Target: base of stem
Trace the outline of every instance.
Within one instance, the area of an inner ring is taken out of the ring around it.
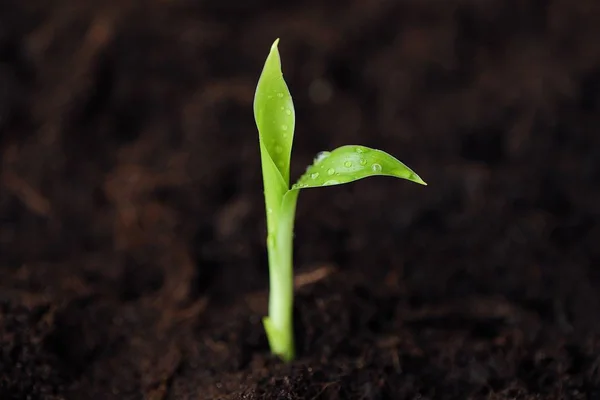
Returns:
[[[291,362],[295,357],[295,347],[294,343],[293,330],[291,325],[285,329],[277,329],[269,317],[263,317],[263,323],[271,350],[271,352],[281,358],[285,362]]]

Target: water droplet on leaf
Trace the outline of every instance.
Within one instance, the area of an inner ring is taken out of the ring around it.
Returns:
[[[288,127],[286,124],[282,124],[284,125],[281,125],[281,129],[284,131],[287,131]]]
[[[361,166],[365,166],[367,164],[367,160],[363,158],[361,158],[359,162]]]
[[[352,162],[350,161],[346,161],[344,164],[344,165],[346,168],[350,168],[352,166]]]
[[[373,164],[371,168],[373,172],[381,172],[382,168],[380,164],[374,163],[376,164]]]
[[[281,92],[277,93],[277,95],[279,98],[283,98],[284,96],[285,95]]]
[[[335,173],[335,169],[334,168],[330,168],[327,170],[327,174],[331,176],[332,175]]]
[[[338,184],[341,183],[337,180],[329,180],[325,182],[324,182],[322,186],[326,186]]]
[[[319,173],[318,172],[314,172],[316,173],[313,173],[310,175],[313,180],[319,177]]]

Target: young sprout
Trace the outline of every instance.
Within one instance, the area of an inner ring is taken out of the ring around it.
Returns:
[[[424,185],[427,185],[416,173],[394,157],[382,151],[358,145],[345,145],[329,152],[325,151],[318,154],[313,163],[293,186],[289,185],[291,151],[295,126],[295,114],[293,102],[286,83],[283,77],[277,39],[272,45],[257,86],[253,105],[256,124],[258,128],[267,222],[267,243],[270,284],[268,316],[263,320],[271,351],[285,361],[291,361],[295,356],[295,348],[293,330],[293,277],[292,254],[294,220],[298,194],[301,189],[337,185],[347,183],[368,177],[382,175],[405,179]]]

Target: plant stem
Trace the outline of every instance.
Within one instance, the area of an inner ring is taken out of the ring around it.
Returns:
[[[293,271],[293,236],[295,213],[298,194],[298,190],[290,190],[283,197],[274,227],[274,231],[269,233],[267,244],[269,263],[270,288],[269,295],[269,308],[268,317],[263,318],[263,322],[272,353],[280,357],[285,361],[291,361],[295,356],[295,347],[293,329],[293,298],[294,294]]]

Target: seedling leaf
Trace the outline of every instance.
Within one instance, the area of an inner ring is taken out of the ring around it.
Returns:
[[[259,133],[260,141],[280,173],[285,183],[289,186],[290,161],[295,125],[295,112],[292,98],[282,73],[280,56],[277,48],[279,40],[278,38],[273,44],[267,58],[257,86],[254,101],[254,114]]]
[[[427,185],[414,171],[391,155],[383,151],[358,145],[344,145],[330,152],[321,152],[315,159],[313,163],[299,179],[297,183],[293,185],[292,189],[310,188],[343,184],[373,176],[390,176],[405,179],[423,185]]]

